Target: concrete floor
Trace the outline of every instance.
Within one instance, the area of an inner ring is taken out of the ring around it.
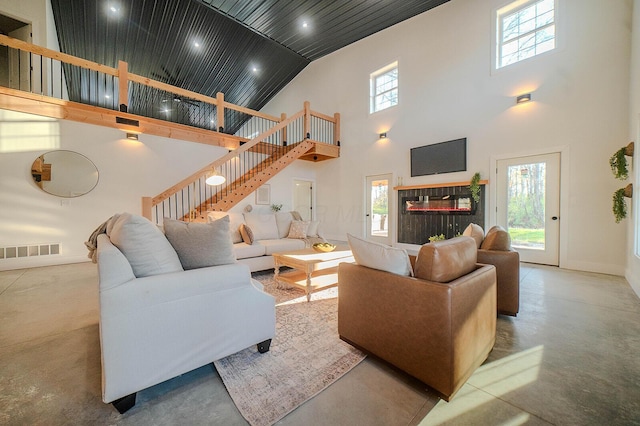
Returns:
[[[481,366],[450,403],[439,400],[426,386],[370,357],[327,389],[283,419],[281,425],[421,425],[454,424],[485,425],[546,424],[569,425],[640,424],[640,301],[624,278],[523,264],[521,270],[521,311],[517,318],[499,316],[496,346],[485,364]],[[123,416],[101,402],[100,389],[101,372],[98,330],[97,273],[95,264],[78,264],[0,272],[0,424],[19,425],[105,424],[166,425],[182,424],[245,425],[213,367],[209,365],[139,393],[137,405]]]

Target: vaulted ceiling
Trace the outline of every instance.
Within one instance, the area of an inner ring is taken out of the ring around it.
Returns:
[[[121,60],[128,63],[130,72],[155,79],[196,92],[214,97],[217,92],[223,92],[227,101],[257,110],[261,108],[311,62],[374,33],[445,3],[450,0],[137,0],[51,0],[61,52],[113,67]]]

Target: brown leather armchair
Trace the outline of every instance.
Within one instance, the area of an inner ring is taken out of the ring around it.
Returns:
[[[494,265],[496,267],[497,283],[497,313],[516,317],[519,310],[519,276],[520,266],[519,253],[513,249],[506,251],[483,249],[478,249],[477,259],[478,263]]]
[[[472,223],[464,230],[463,235],[472,237],[476,241],[478,249],[477,259],[478,263],[494,265],[496,267],[497,281],[497,309],[498,313],[507,315],[516,316],[519,310],[519,274],[520,266],[519,253],[512,249],[510,235],[505,229],[499,226],[493,226],[485,235],[482,227]]]
[[[420,380],[441,394],[448,402],[487,357],[494,345],[496,332],[496,274],[494,266],[476,264],[477,246],[469,236],[424,245],[414,262],[416,277],[403,276],[355,264],[343,263],[339,265],[338,331],[341,339],[388,362]]]

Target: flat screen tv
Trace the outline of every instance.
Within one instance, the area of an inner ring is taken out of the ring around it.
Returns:
[[[419,147],[411,148],[411,177],[463,171],[466,171],[466,138],[453,140]]]

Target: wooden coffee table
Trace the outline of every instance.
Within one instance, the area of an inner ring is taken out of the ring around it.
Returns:
[[[334,251],[325,253],[317,251],[311,248],[285,252],[275,253],[273,255],[275,266],[275,274],[274,278],[277,284],[283,283],[301,288],[306,292],[307,301],[311,300],[311,293],[329,287],[336,286],[338,282],[337,272],[339,263],[346,262],[355,262],[351,251],[348,246],[338,246]],[[293,268],[293,270],[281,273],[279,269],[282,265]]]

